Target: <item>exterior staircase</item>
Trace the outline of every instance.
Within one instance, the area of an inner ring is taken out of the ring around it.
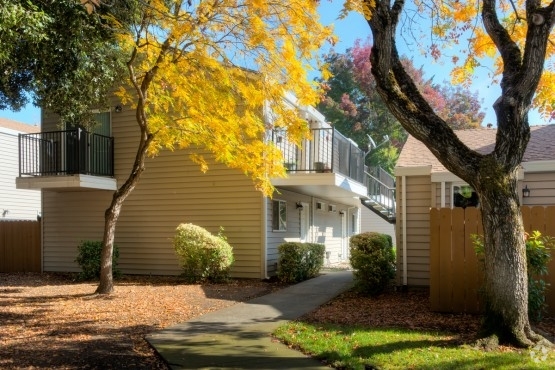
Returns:
[[[368,190],[367,198],[361,198],[362,204],[388,222],[394,224],[396,221],[395,177],[394,177],[386,171],[379,167],[368,169],[365,172],[365,184]]]

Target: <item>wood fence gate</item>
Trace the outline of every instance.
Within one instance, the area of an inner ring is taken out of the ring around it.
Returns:
[[[430,298],[432,310],[442,312],[455,312],[478,313],[483,309],[483,302],[480,295],[480,290],[483,277],[483,272],[474,250],[470,235],[483,233],[480,211],[475,208],[444,208],[430,210]],[[537,230],[543,234],[555,237],[555,206],[536,206],[532,207],[524,206],[521,208],[525,231],[529,232]],[[548,275],[541,277],[550,285],[546,293],[546,299],[548,306],[548,316],[555,316],[555,251],[553,251],[551,260],[548,267],[549,271]]]
[[[28,221],[17,220],[13,221],[0,221],[0,272],[41,272],[41,221]]]

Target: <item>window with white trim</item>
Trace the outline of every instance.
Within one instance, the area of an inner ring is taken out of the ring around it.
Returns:
[[[280,200],[273,200],[273,231],[287,231],[287,205],[286,201]]]

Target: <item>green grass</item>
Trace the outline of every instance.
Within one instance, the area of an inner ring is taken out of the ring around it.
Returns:
[[[273,333],[276,337],[300,350],[337,368],[344,369],[364,369],[366,364],[378,369],[518,369],[555,369],[555,354],[552,349],[544,353],[539,349],[532,354],[530,350],[503,350],[487,352],[458,344],[453,335],[429,332],[413,331],[402,329],[361,328],[332,325],[320,325],[316,326],[299,322],[291,322],[280,327]]]

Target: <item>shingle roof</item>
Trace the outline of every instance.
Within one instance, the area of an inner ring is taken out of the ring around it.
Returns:
[[[40,127],[26,124],[20,122],[5,118],[0,118],[0,127],[2,127],[16,131],[28,133],[40,132]]]
[[[523,158],[523,162],[550,160],[555,160],[555,125],[544,125],[540,126],[531,126],[531,137]],[[432,166],[431,173],[448,172],[435,156],[419,141],[410,135],[402,150],[397,163],[397,167],[409,167]],[[481,128],[483,129],[459,130],[455,131],[460,140],[472,149],[480,153],[485,154],[490,153],[494,148],[497,130]]]

